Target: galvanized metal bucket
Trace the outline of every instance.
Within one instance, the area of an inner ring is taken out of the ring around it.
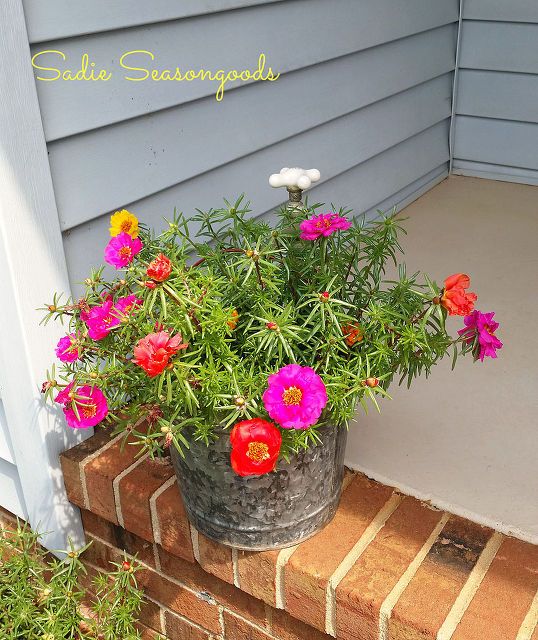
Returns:
[[[321,444],[290,457],[290,461],[279,460],[276,471],[265,475],[242,477],[235,474],[230,465],[230,452],[229,433],[222,433],[217,441],[208,447],[200,442],[192,441],[184,459],[171,447],[171,456],[188,517],[195,528],[209,538],[234,548],[257,551],[281,548],[293,545],[312,536],[333,518],[339,501],[344,473],[344,454],[347,435],[347,429],[327,426],[320,429]]]

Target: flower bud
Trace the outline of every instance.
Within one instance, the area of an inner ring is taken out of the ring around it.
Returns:
[[[365,385],[371,388],[376,388],[379,384],[379,379],[376,377],[369,377],[364,381]]]
[[[277,323],[273,322],[268,322],[267,324],[266,322],[266,326],[269,330],[278,331],[279,329]]]
[[[330,295],[328,291],[325,291],[320,294],[320,300],[323,302],[327,302],[330,296]]]
[[[50,312],[54,312],[57,311],[57,307],[54,305],[48,305],[48,309]]]
[[[259,259],[259,253],[255,250],[250,250],[250,249],[245,251],[245,255],[250,258],[255,262],[257,262]]]
[[[56,380],[49,380],[44,382],[43,383],[41,389],[41,393],[46,393],[49,389],[54,387],[58,384]]]
[[[94,371],[91,371],[89,375],[91,379],[97,379],[98,377],[98,373]]]
[[[245,398],[243,396],[237,395],[239,396],[235,396],[234,401],[235,405],[240,408],[244,406],[246,402]]]
[[[432,301],[433,304],[438,305],[440,304],[441,300],[441,298],[437,296],[435,296]]]
[[[168,434],[170,431],[170,427],[165,425],[163,425],[160,430],[164,434]]]

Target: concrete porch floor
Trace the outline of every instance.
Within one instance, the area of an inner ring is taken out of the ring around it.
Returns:
[[[534,319],[538,313],[538,187],[482,179],[453,176],[444,181],[402,211],[408,234],[403,240],[409,274],[420,268],[441,284],[446,276],[461,271],[471,276],[471,290],[478,294],[477,308],[484,312],[495,311],[500,326],[497,333],[504,344],[497,360],[473,363],[471,358],[459,361],[455,371],[451,373],[449,359],[433,370],[429,380],[421,379],[409,391],[404,387],[392,388],[393,401],[382,402],[382,414],[357,415],[357,423],[351,426],[347,457],[348,464],[381,481],[470,519],[538,544],[538,474],[535,469],[538,446],[538,346]],[[453,334],[463,325],[462,318],[450,318],[449,325]]]

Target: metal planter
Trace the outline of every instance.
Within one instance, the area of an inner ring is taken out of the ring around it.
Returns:
[[[217,441],[208,447],[203,443],[193,441],[184,459],[172,448],[172,460],[188,517],[197,530],[213,540],[235,548],[257,551],[291,546],[312,536],[333,518],[339,501],[344,473],[344,454],[347,435],[347,429],[327,426],[318,430],[323,443],[291,457],[289,462],[279,460],[276,471],[260,476],[240,477],[233,472],[229,460],[230,452],[229,433],[222,433]]]

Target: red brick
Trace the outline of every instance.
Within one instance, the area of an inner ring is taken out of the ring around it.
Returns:
[[[122,552],[118,549],[105,544],[89,535],[87,537],[87,542],[91,543],[81,556],[83,561],[88,562],[97,567],[108,571],[114,568],[111,564],[113,562],[120,563],[123,558]]]
[[[452,637],[453,640],[504,640],[515,637],[529,609],[538,588],[538,547],[515,539],[508,538],[503,541],[479,588]]]
[[[279,638],[279,640],[331,640],[332,637],[302,622],[291,616],[286,612],[282,610],[272,610],[271,619],[272,634]],[[358,634],[355,638],[363,640]]]
[[[201,592],[207,591],[222,605],[231,610],[263,627],[267,624],[265,607],[262,602],[237,588],[205,572],[200,566],[181,559],[159,548],[159,553],[162,572],[181,582],[194,590]]]
[[[116,442],[84,466],[85,477],[89,500],[89,510],[98,515],[118,525],[113,487],[113,480],[133,463],[139,448],[132,443],[136,442],[133,437],[129,437],[126,443],[122,440]]]
[[[164,633],[164,629],[162,628],[161,613],[161,608],[155,603],[144,598],[138,618],[141,623],[147,627],[160,633]]]
[[[169,612],[165,612],[166,637],[170,640],[210,640],[214,636],[210,636],[209,632],[191,624],[185,619],[180,618],[180,617]]]
[[[200,558],[199,563],[205,571],[212,574],[220,579],[233,584],[234,580],[233,572],[232,553],[231,548],[217,543],[201,534],[198,534],[199,551]]]
[[[115,544],[115,530],[117,526],[109,521],[102,518],[85,509],[80,509],[83,527],[86,534],[91,534],[92,536],[96,536],[114,546]]]
[[[224,620],[225,636],[226,640],[271,640],[271,636],[258,628],[250,624],[244,620],[226,611],[224,613]]]
[[[81,479],[80,466],[84,459],[98,450],[111,439],[111,434],[110,430],[96,427],[94,435],[77,446],[62,453],[60,458],[64,481],[68,498],[71,502],[81,507],[85,507],[83,490]]]
[[[190,561],[194,563],[194,556],[190,531],[190,525],[187,518],[181,495],[176,482],[168,488],[157,498],[155,502],[161,537],[161,544],[164,549],[175,555]]]
[[[301,544],[291,556],[285,568],[285,595],[286,609],[295,617],[320,630],[325,631],[326,599],[326,591],[328,580],[348,553],[358,541],[368,526],[393,493],[393,489],[376,483],[361,475],[357,475],[344,492],[336,515],[332,522],[316,536]]]
[[[341,582],[336,591],[336,620],[337,638],[344,640],[353,640],[358,637],[364,640],[377,640],[379,636],[379,614],[381,606],[396,584],[437,526],[444,514],[426,507],[412,497],[406,497],[387,521],[374,540],[363,553]]]
[[[248,593],[272,606],[276,605],[276,565],[279,551],[277,550],[262,552],[256,552],[238,551],[238,568],[240,588]]]
[[[136,574],[138,583],[149,597],[174,612],[189,619],[206,629],[216,633],[220,632],[219,612],[215,600],[205,591],[195,592],[161,576],[151,569],[144,569]]]
[[[158,632],[145,626],[145,625],[139,623],[135,625],[140,634],[141,640],[162,640],[162,635]]]
[[[395,606],[389,624],[389,637],[410,640],[435,640],[439,630],[493,532],[456,516],[451,516],[432,548]]]
[[[123,519],[123,524],[126,529],[149,541],[154,541],[149,500],[156,490],[164,484],[175,473],[169,461],[160,461],[147,458],[122,478],[118,485],[120,506]]]
[[[85,531],[92,538],[96,536],[101,539],[120,550],[137,557],[137,559],[151,566],[155,566],[155,557],[153,544],[120,527],[82,509],[82,520]],[[101,544],[97,539],[93,544]]]

